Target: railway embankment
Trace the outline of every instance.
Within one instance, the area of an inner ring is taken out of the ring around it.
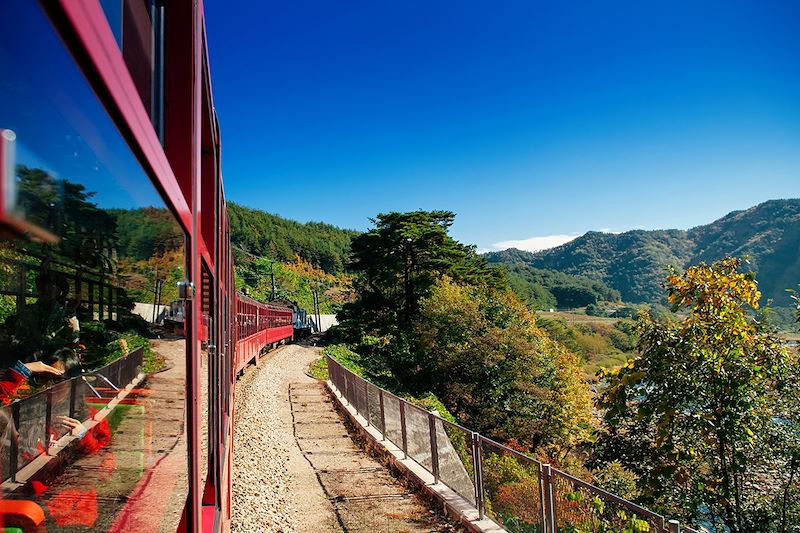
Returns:
[[[392,476],[379,462],[369,456],[354,442],[321,383],[306,375],[307,365],[320,356],[319,350],[311,346],[291,345],[280,349],[262,359],[258,367],[249,369],[237,385],[234,441],[232,530],[237,531],[325,532],[330,531],[370,532],[395,531],[421,532],[454,531],[452,526],[429,510],[417,494]]]

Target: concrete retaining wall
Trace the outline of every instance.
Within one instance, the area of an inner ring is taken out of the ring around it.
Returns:
[[[317,317],[313,315],[309,315],[312,321],[314,330],[316,332],[325,332],[331,327],[338,324],[335,314],[320,314],[320,324],[317,324],[316,318]]]
[[[136,302],[132,311],[132,313],[140,316],[148,322],[153,322],[153,313],[156,306],[153,304]],[[159,305],[156,314],[156,323],[161,323],[169,307],[166,305]]]

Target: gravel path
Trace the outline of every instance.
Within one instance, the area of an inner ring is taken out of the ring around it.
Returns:
[[[289,384],[298,380],[315,381],[304,374],[308,364],[318,357],[317,350],[290,344],[265,357],[256,369],[249,369],[236,385],[232,495],[232,531],[237,532],[300,532],[307,509],[301,514],[296,491],[302,491],[308,507],[319,515],[325,527],[316,531],[329,531],[334,519],[329,503],[319,487],[313,472],[305,462],[296,446],[292,431],[292,417],[287,394]]]
[[[354,443],[327,395],[323,385],[305,374],[308,364],[319,357],[319,349],[291,344],[266,357],[256,370],[250,369],[236,386],[233,475],[232,530],[236,532],[323,532],[334,531],[379,533],[384,531],[418,533],[436,531],[454,531],[451,526],[437,517],[376,461],[368,456]]]

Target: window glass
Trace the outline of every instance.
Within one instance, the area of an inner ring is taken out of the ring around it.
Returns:
[[[161,137],[161,118],[163,113],[161,96],[163,92],[161,71],[163,44],[163,33],[162,29],[163,11],[162,2],[155,0],[101,0],[101,5],[120,49],[133,82],[152,121]]]
[[[9,0],[0,19],[0,128],[15,138],[14,170],[17,195],[12,212],[2,222],[0,246],[0,422],[0,470],[6,515],[0,518],[5,526],[20,518],[13,516],[16,501],[34,502],[45,514],[44,530],[139,531],[176,531],[188,490],[185,421],[185,350],[180,327],[164,328],[165,319],[182,320],[181,305],[174,305],[177,281],[183,279],[185,237],[35,2]],[[4,149],[2,165],[11,161],[12,154]]]
[[[201,453],[200,464],[201,485],[204,485],[208,477],[211,442],[209,438],[209,413],[213,411],[210,402],[209,389],[211,365],[209,346],[215,344],[213,323],[212,319],[214,302],[213,303],[212,279],[205,263],[202,264],[202,296],[201,307],[202,313],[201,328],[199,335],[201,341],[200,366],[200,403],[201,407],[200,416],[201,425],[200,448]]]

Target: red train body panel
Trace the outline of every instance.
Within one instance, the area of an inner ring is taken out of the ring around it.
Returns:
[[[263,351],[280,343],[293,341],[293,312],[291,308],[278,305],[262,303],[241,293],[236,292],[236,353],[235,370],[240,374],[249,363],[256,362],[258,357]]]

